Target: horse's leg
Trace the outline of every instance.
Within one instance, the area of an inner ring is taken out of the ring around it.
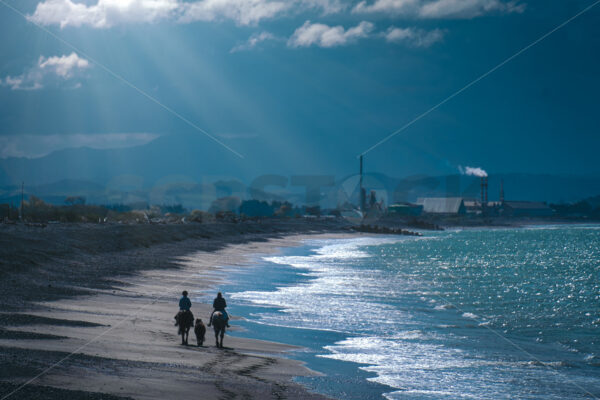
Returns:
[[[223,340],[225,332],[225,326],[223,326],[223,327],[220,334],[221,342],[221,348],[223,348]]]
[[[219,342],[218,337],[219,331],[217,326],[215,325],[214,331],[215,335],[216,345],[217,349],[219,346]]]

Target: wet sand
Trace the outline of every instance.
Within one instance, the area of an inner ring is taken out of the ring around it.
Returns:
[[[196,338],[191,330],[188,347],[181,345],[173,317],[177,309],[177,300],[183,288],[190,291],[191,296],[204,293],[217,282],[210,278],[210,271],[223,265],[245,264],[248,255],[274,251],[278,248],[297,244],[304,236],[295,235],[285,236],[262,232],[229,237],[209,238],[193,238],[118,251],[109,251],[96,254],[69,254],[67,258],[36,261],[35,268],[5,272],[3,264],[3,282],[19,287],[28,275],[39,293],[28,293],[26,302],[20,305],[10,296],[3,296],[6,306],[0,314],[0,398],[4,398],[20,385],[42,373],[26,387],[8,398],[94,398],[94,392],[138,399],[239,398],[325,398],[306,391],[303,387],[292,382],[291,377],[315,374],[297,361],[281,357],[294,348],[284,344],[225,336],[225,349],[216,349],[212,329],[208,328],[204,347],[196,347]],[[192,312],[205,321],[210,313],[209,305],[193,304]],[[91,271],[96,268],[104,271],[98,275],[89,274],[87,283],[75,268]],[[109,277],[101,267],[106,264],[114,265]],[[217,247],[210,244],[211,239],[223,242]],[[58,279],[64,271],[72,273]],[[52,295],[42,293],[45,286]],[[237,327],[232,319],[232,332]],[[38,251],[32,243],[33,254]],[[13,292],[4,286],[4,292]]]

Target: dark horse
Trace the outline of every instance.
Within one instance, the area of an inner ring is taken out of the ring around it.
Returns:
[[[200,318],[199,317],[196,321],[195,325],[194,330],[197,340],[197,346],[200,347],[202,346],[205,339],[206,328],[204,324]]]
[[[227,322],[222,312],[218,311],[215,311],[212,317],[212,324],[214,329],[216,342],[216,346],[219,348],[223,348],[223,338],[225,333]],[[220,337],[220,343],[219,340],[219,335]]]
[[[194,325],[194,317],[191,311],[181,310],[175,317],[176,321],[176,325],[178,325],[179,329],[178,334],[180,334],[182,339],[182,345],[188,345],[188,340],[189,332],[190,328]]]

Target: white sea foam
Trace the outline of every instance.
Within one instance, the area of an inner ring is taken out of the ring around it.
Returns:
[[[535,364],[520,348],[542,351],[547,342],[534,343],[535,338],[544,336],[539,325],[544,318],[554,318],[559,330],[569,308],[577,300],[590,302],[592,311],[597,286],[585,286],[595,278],[593,267],[579,275],[573,273],[545,288],[539,285],[541,279],[554,278],[547,268],[557,260],[569,266],[573,265],[573,258],[566,258],[572,249],[565,244],[553,253],[547,243],[536,236],[526,246],[522,245],[523,235],[554,235],[554,230],[519,232],[506,230],[488,233],[485,245],[477,232],[467,231],[435,235],[432,243],[416,237],[397,246],[389,246],[398,240],[370,238],[313,242],[319,248],[306,255],[282,255],[266,257],[265,261],[283,268],[289,264],[303,277],[299,281],[267,291],[252,290],[233,294],[233,299],[264,307],[274,307],[280,310],[259,312],[258,323],[345,333],[346,339],[325,345],[317,357],[356,363],[359,369],[375,374],[369,380],[399,389],[385,394],[388,399],[413,398],[434,399],[537,397],[552,397],[552,390],[558,390],[555,398],[570,398],[573,391],[548,368],[561,368],[567,365],[554,352],[574,354],[569,350],[554,345],[541,364]],[[580,259],[598,260],[598,252],[593,244],[580,250]],[[510,335],[520,329],[534,332],[535,337],[519,336],[518,348],[510,345]],[[589,316],[582,312],[586,329],[598,329],[597,315],[588,310]],[[488,243],[498,234],[512,241],[497,249]],[[546,313],[535,313],[533,306],[547,305]],[[499,340],[498,334],[508,337],[507,341]],[[412,246],[410,251],[404,249],[405,243]],[[597,358],[583,360],[593,364]],[[445,304],[442,298],[457,305]],[[515,377],[519,378],[519,386],[515,386]],[[535,382],[545,382],[539,388]],[[565,271],[561,264],[557,271]]]
[[[285,313],[264,314],[261,318],[263,322],[283,326],[295,325],[304,328],[315,329],[320,327],[337,331],[352,331],[365,325],[366,316],[384,321],[384,324],[389,324],[397,318],[409,318],[407,314],[390,305],[368,302],[369,293],[381,293],[381,273],[372,269],[356,270],[352,268],[352,262],[370,256],[359,247],[387,243],[397,243],[397,239],[362,238],[343,241],[326,242],[312,254],[305,256],[283,256],[265,257],[265,261],[283,265],[287,265],[304,270],[303,274],[312,278],[306,283],[289,286],[278,287],[276,291],[249,291],[233,294],[232,298],[249,302],[253,304],[278,308]],[[326,298],[327,307],[322,307]],[[335,314],[330,310],[336,310]]]

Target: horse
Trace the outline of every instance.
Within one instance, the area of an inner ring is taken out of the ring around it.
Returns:
[[[197,346],[200,347],[202,346],[205,339],[206,328],[204,324],[200,318],[196,318],[196,323],[194,328],[194,332],[196,336],[197,340]]]
[[[175,317],[176,323],[179,327],[178,334],[180,334],[182,339],[182,345],[188,345],[188,340],[189,332],[190,328],[194,325],[194,317],[191,311],[187,310],[180,310]]]
[[[223,338],[226,330],[227,322],[225,318],[223,313],[219,311],[215,311],[212,317],[211,321],[214,329],[216,342],[216,348],[223,348]],[[219,335],[220,337],[220,343],[219,340]]]

